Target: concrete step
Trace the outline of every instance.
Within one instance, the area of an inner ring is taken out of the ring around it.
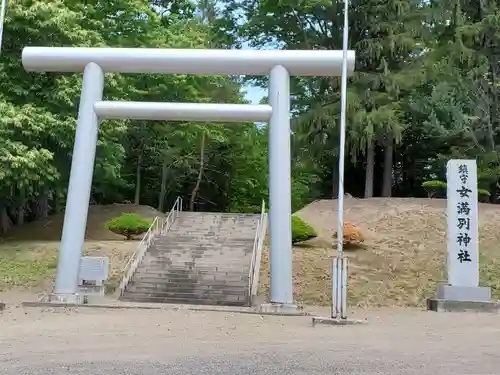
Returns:
[[[159,264],[168,266],[168,268],[180,268],[178,269],[187,268],[204,268],[227,267],[231,269],[244,269],[248,267],[251,260],[250,258],[236,259],[225,259],[221,257],[213,258],[200,258],[198,259],[177,257],[171,258],[149,257],[145,257],[143,260],[142,265],[157,265]]]
[[[248,306],[248,301],[224,301],[213,299],[200,299],[196,298],[194,299],[172,298],[154,297],[146,295],[141,295],[135,294],[133,295],[125,295],[120,298],[120,300],[124,301],[144,303],[154,303],[177,304],[202,305],[236,306]]]
[[[188,286],[166,288],[164,283],[160,288],[153,285],[142,284],[140,285],[127,285],[125,292],[158,294],[159,293],[167,293],[171,296],[176,296],[181,297],[182,294],[190,294],[210,296],[240,295],[244,296],[248,295],[248,286],[244,287],[216,286],[203,286],[199,284],[191,284],[197,287],[191,288]]]
[[[217,249],[197,250],[180,249],[164,250],[151,250],[145,254],[144,259],[180,259],[178,258],[193,259],[197,261],[203,259],[226,259],[231,261],[236,260],[250,260],[253,253],[252,248],[245,249],[241,249],[230,251]]]
[[[248,275],[236,274],[223,274],[195,275],[191,275],[171,273],[136,273],[132,278],[131,282],[168,282],[183,283],[190,282],[194,283],[199,282],[205,283],[216,282],[248,282]]]
[[[247,294],[229,294],[210,292],[190,292],[183,293],[173,292],[151,291],[136,291],[125,291],[124,296],[130,298],[139,297],[137,298],[146,297],[162,298],[166,300],[172,299],[199,300],[212,300],[224,302],[238,302],[240,301],[244,303],[248,300]]]
[[[247,226],[253,226],[257,225],[257,220],[248,220],[242,219],[244,220],[224,220],[220,221],[210,220],[180,220],[178,224],[183,227],[186,227],[198,230],[203,227],[208,228],[239,228]]]
[[[196,233],[188,233],[182,230],[175,232],[177,233],[172,232],[167,236],[160,238],[162,243],[173,244],[187,243],[191,243],[200,241],[207,244],[214,243],[225,243],[228,239],[228,234],[222,233],[223,235],[216,236],[210,235],[203,231]]]
[[[187,303],[246,306],[248,302],[248,280],[255,235],[260,214],[202,213],[183,212],[174,223],[167,234],[157,237],[127,286],[122,299],[143,302]]]
[[[232,252],[237,251],[243,251],[244,249],[251,248],[253,249],[254,241],[249,241],[234,243],[236,242],[215,242],[213,241],[204,243],[196,240],[191,241],[181,242],[174,241],[170,242],[160,241],[158,239],[150,249],[151,251],[155,250],[160,251],[187,250],[192,251],[204,251],[211,250]]]
[[[196,241],[183,243],[179,242],[166,243],[159,241],[149,249],[152,253],[156,252],[161,253],[165,252],[166,253],[178,251],[186,251],[199,252],[204,253],[208,251],[212,251],[219,252],[223,251],[228,253],[241,252],[246,252],[249,250],[253,250],[254,241],[253,240],[246,243],[213,243],[213,242],[205,244]]]
[[[147,269],[162,270],[168,271],[169,270],[186,270],[190,271],[201,270],[209,269],[210,270],[230,272],[248,272],[250,260],[246,262],[225,263],[217,262],[196,262],[179,260],[179,261],[162,262],[152,261],[154,262],[146,261],[141,265],[141,270],[147,268]]]
[[[216,234],[209,233],[207,229],[200,230],[199,232],[190,232],[185,228],[179,228],[179,230],[171,231],[164,235],[155,237],[163,241],[170,242],[190,242],[194,240],[201,240],[204,242],[244,242],[256,239],[255,238],[255,228],[248,228],[240,232],[233,229],[229,230],[217,230]]]
[[[177,254],[181,255],[186,254],[203,257],[206,254],[212,254],[223,255],[226,253],[230,254],[234,251],[232,251],[218,247],[192,247],[194,246],[187,247],[183,247],[168,246],[164,247],[157,247],[150,249],[149,253],[153,255],[156,254],[174,255]],[[244,250],[240,249],[238,250],[244,253]]]
[[[149,298],[153,300],[152,302],[182,303],[194,303],[186,301],[200,301],[196,304],[206,304],[222,305],[235,304],[244,305],[248,303],[248,299],[246,296],[226,295],[227,296],[219,295],[197,295],[193,294],[173,295],[162,293],[143,293],[125,292],[120,300],[130,300],[139,302],[144,299]],[[186,302],[176,302],[180,300]],[[211,304],[206,302],[211,301]]]
[[[225,280],[208,280],[204,281],[192,280],[184,281],[180,282],[161,279],[143,279],[139,280],[133,280],[127,285],[127,289],[130,286],[138,287],[143,286],[159,288],[170,290],[174,290],[180,288],[197,288],[201,287],[212,288],[216,289],[225,287],[230,288],[243,289],[248,288],[248,280],[227,281]]]
[[[197,248],[203,249],[211,247],[225,247],[229,249],[237,248],[241,246],[253,246],[255,239],[253,238],[245,238],[233,239],[219,240],[202,236],[198,237],[186,238],[160,238],[155,242],[154,247],[169,247],[176,248],[174,247],[185,248],[185,247],[194,248],[199,247]]]
[[[175,273],[179,273],[184,274],[188,273],[195,274],[212,274],[216,273],[225,274],[248,274],[250,265],[246,267],[233,267],[224,265],[218,266],[196,267],[191,268],[182,266],[175,268],[170,265],[168,265],[164,262],[147,262],[149,263],[144,263],[138,268],[136,272],[146,273],[167,272],[170,274]]]
[[[218,274],[205,276],[206,277],[200,277],[196,275],[190,275],[182,276],[174,274],[143,274],[135,274],[130,281],[132,283],[150,283],[157,284],[168,283],[191,284],[217,285],[223,282],[229,284],[240,284],[247,285],[248,281],[248,275],[244,276],[244,275],[231,276]]]
[[[253,253],[253,249],[243,250],[239,249],[239,250],[230,251],[215,249],[205,250],[207,251],[193,250],[174,249],[170,250],[161,251],[157,250],[152,250],[146,253],[144,259],[177,259],[179,258],[194,259],[198,261],[202,259],[226,259],[231,261],[234,260],[250,260]]]
[[[250,221],[245,220],[235,221],[202,221],[192,220],[188,221],[184,220],[180,220],[178,223],[177,228],[186,228],[192,231],[198,231],[203,228],[211,229],[213,233],[215,229],[238,229],[246,227],[252,227],[257,225],[257,221],[250,220]]]
[[[211,253],[207,253],[200,257],[192,254],[183,254],[182,253],[183,257],[175,256],[180,254],[176,253],[177,254],[169,253],[161,253],[147,252],[143,259],[146,260],[152,259],[167,260],[179,260],[179,258],[184,258],[187,260],[191,259],[192,262],[199,262],[208,261],[212,262],[215,260],[222,260],[228,264],[235,262],[248,262],[251,258],[251,254],[244,254],[244,252],[238,253],[227,253],[223,255]]]
[[[169,231],[157,237],[162,238],[178,238],[173,236],[172,233],[178,234],[180,239],[181,238],[197,237],[202,236],[206,238],[219,238],[223,239],[238,238],[244,239],[254,237],[257,224],[253,225],[245,225],[240,223],[229,227],[211,226],[212,225],[204,226],[197,224],[180,224],[176,227],[171,227]]]
[[[188,257],[196,259],[205,258],[222,258],[226,259],[245,258],[250,257],[253,252],[253,247],[241,247],[232,250],[219,248],[195,249],[174,248],[164,249],[152,249],[146,253],[146,257],[151,258],[160,258],[167,259],[171,257]]]
[[[155,237],[163,242],[170,243],[180,243],[187,242],[191,243],[194,241],[201,241],[204,243],[220,243],[233,242],[237,243],[254,241],[255,237],[255,233],[253,228],[246,229],[242,232],[237,232],[234,230],[220,231],[215,235],[207,233],[207,230],[203,230],[197,233],[188,232],[184,229],[180,228],[180,230],[168,232],[166,235]]]
[[[169,231],[162,234],[158,237],[173,238],[172,233],[178,233],[181,238],[195,236],[200,236],[216,238],[250,238],[255,235],[251,233],[257,226],[257,224],[247,225],[241,223],[237,223],[234,225],[228,226],[208,225],[204,225],[189,223],[191,224],[180,224],[175,227],[171,227]]]
[[[192,270],[187,269],[184,267],[177,267],[163,268],[151,266],[146,267],[141,267],[136,270],[135,274],[145,274],[163,276],[168,275],[172,276],[197,277],[219,276],[240,277],[248,277],[248,272],[250,267],[243,271],[237,270],[217,270],[213,268],[207,268]]]

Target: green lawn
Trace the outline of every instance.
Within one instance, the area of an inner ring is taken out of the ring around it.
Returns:
[[[34,288],[38,289],[43,288],[46,283],[51,281],[55,274],[57,263],[57,253],[59,242],[24,242],[18,243],[14,242],[0,243],[0,291],[4,291],[12,289],[29,289]]]

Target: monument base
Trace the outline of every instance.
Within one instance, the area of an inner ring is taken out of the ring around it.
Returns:
[[[428,299],[427,302],[427,310],[431,311],[440,312],[471,312],[498,313],[499,309],[498,303],[490,301],[486,302],[476,301],[454,301],[450,300]]]
[[[427,310],[439,312],[491,312],[495,313],[498,312],[498,303],[491,301],[491,288],[487,287],[473,287],[455,286],[442,284],[437,286],[437,298],[427,300]]]
[[[437,288],[437,299],[441,300],[462,301],[468,301],[487,302],[491,301],[491,287],[473,287],[455,286],[443,284],[439,284]]]

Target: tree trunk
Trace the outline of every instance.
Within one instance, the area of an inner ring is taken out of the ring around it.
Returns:
[[[364,197],[369,198],[373,197],[374,174],[375,162],[375,154],[374,141],[370,140],[367,145],[366,164],[365,187]]]
[[[13,224],[9,216],[7,211],[7,207],[3,204],[0,208],[0,234],[5,234],[11,229]]]
[[[141,177],[142,157],[142,149],[139,149],[138,160],[137,158],[136,177],[136,184],[134,200],[134,204],[138,205],[140,204],[141,184]]]
[[[45,218],[49,215],[49,210],[50,210],[48,193],[44,192],[43,192],[38,195],[38,196],[35,202],[34,201],[35,211],[35,215],[36,219],[40,219]]]
[[[167,179],[168,166],[166,160],[165,160],[162,165],[161,182],[161,187],[158,206],[158,211],[163,212],[164,212],[164,205],[166,193]]]
[[[53,197],[53,204],[54,212],[57,213],[58,213],[62,212],[62,208],[64,204],[63,201],[63,192],[60,190],[62,190],[60,186],[57,186],[55,189]]]
[[[189,208],[190,211],[194,211],[194,209],[196,198],[200,189],[200,186],[203,175],[204,169],[205,146],[205,133],[203,130],[202,135],[200,149],[200,159],[198,175],[196,183],[194,188],[192,192],[190,201]]]
[[[20,226],[24,224],[25,210],[25,196],[24,191],[22,188],[19,193],[19,204],[18,209],[16,215],[16,225]]]
[[[384,153],[384,161],[383,178],[382,197],[390,197],[392,194],[393,172],[393,141],[392,136],[388,135],[386,139]]]
[[[488,135],[487,137],[489,145],[490,150],[495,150],[496,143],[495,138],[495,134],[498,134],[499,129],[498,108],[498,101],[497,88],[498,84],[496,66],[497,68],[497,59],[490,59],[490,63],[491,85],[491,92],[490,99],[491,97],[491,102],[489,110],[488,129]]]
[[[231,190],[231,173],[233,172],[230,172],[226,179],[225,183],[225,187],[227,203],[227,207],[226,212],[231,212],[232,207]]]

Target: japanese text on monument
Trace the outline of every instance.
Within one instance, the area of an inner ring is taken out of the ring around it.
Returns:
[[[479,270],[478,243],[478,218],[477,185],[477,168],[475,160],[460,160],[454,159],[447,162],[447,222],[448,232],[447,241],[448,255],[447,259],[448,265],[448,279],[449,285],[458,286],[477,287]]]
[[[472,239],[470,236],[470,221],[471,202],[470,202],[472,190],[468,187],[469,175],[467,165],[461,163],[458,167],[458,174],[461,184],[460,188],[456,190],[459,198],[457,206],[457,221],[456,225],[458,230],[456,241],[459,246],[459,251],[456,258],[462,263],[465,262],[471,262],[471,256],[468,248]]]

